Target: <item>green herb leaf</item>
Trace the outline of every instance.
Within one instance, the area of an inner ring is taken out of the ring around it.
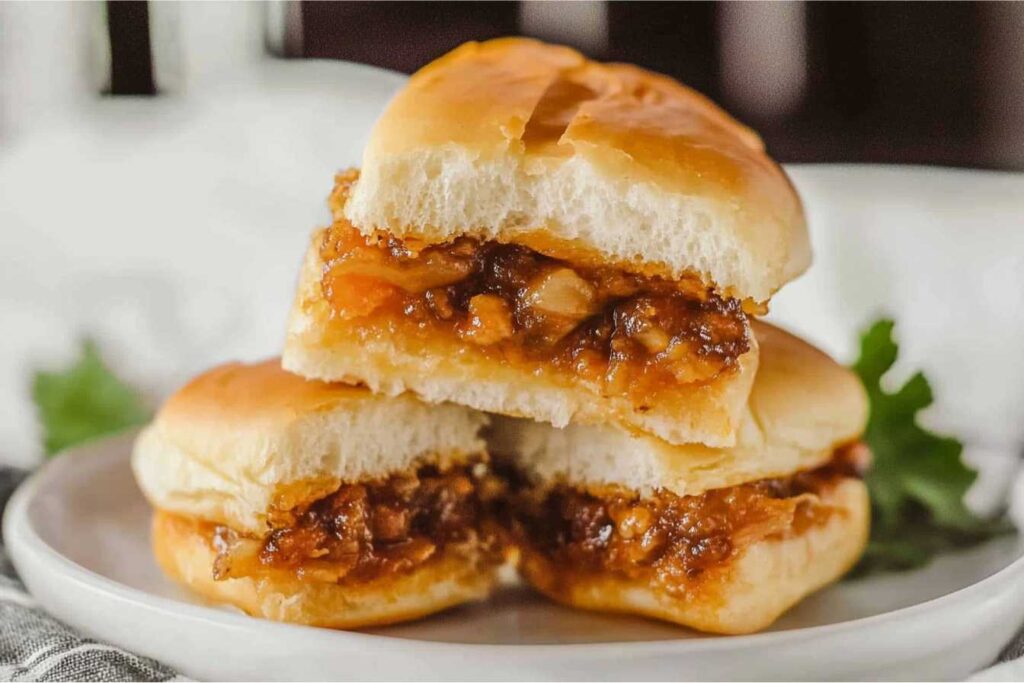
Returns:
[[[118,378],[104,365],[93,342],[84,341],[78,360],[71,367],[59,372],[36,372],[33,380],[32,393],[42,428],[46,455],[51,456],[69,447],[146,422],[151,415],[139,393]]]
[[[955,439],[926,431],[917,422],[917,413],[933,403],[931,387],[923,374],[917,373],[894,393],[882,390],[881,381],[896,361],[899,349],[893,338],[893,320],[879,320],[861,336],[860,357],[853,367],[867,391],[870,403],[870,414],[865,439],[873,454],[873,464],[865,479],[871,495],[872,525],[868,549],[854,573],[860,575],[881,570],[906,570],[924,565],[941,551],[973,545],[1013,529],[1004,516],[990,520],[977,517],[964,505],[964,495],[978,475],[961,461],[962,444]]]

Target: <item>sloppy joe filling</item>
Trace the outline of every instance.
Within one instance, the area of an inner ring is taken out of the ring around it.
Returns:
[[[674,280],[628,272],[616,267],[574,264],[519,245],[461,237],[441,245],[427,245],[382,234],[364,236],[348,223],[341,211],[355,172],[340,175],[332,200],[336,220],[323,234],[319,248],[323,264],[321,286],[333,318],[368,335],[392,333],[400,323],[404,334],[442,334],[508,363],[540,364],[599,383],[606,392],[643,397],[658,389],[685,383],[707,382],[735,367],[738,357],[750,349],[746,313],[740,300],[721,296],[692,276]]]
[[[520,483],[510,499],[509,522],[516,543],[550,561],[555,570],[547,579],[552,585],[543,588],[556,591],[560,572],[613,574],[631,579],[651,580],[668,592],[681,591],[713,569],[723,565],[740,550],[760,540],[798,534],[825,521],[836,511],[819,497],[845,477],[858,476],[866,449],[859,444],[838,450],[831,461],[822,467],[784,478],[768,479],[683,497],[661,489],[644,498],[612,488],[594,493],[563,486],[540,492]]]
[[[409,475],[396,475],[380,481],[343,485],[325,498],[272,517],[274,525],[262,539],[244,537],[226,526],[215,528],[213,542],[218,554],[214,564],[215,580],[252,575],[268,569],[288,570],[304,580],[360,582],[412,570],[447,552],[470,553],[486,562],[498,562],[501,554],[495,526],[486,519],[483,508],[488,498],[497,494],[501,486],[482,462],[473,466],[456,467],[442,471],[434,467],[424,467]]]

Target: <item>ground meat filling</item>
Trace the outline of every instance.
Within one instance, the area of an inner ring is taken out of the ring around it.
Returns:
[[[235,578],[268,569],[287,570],[306,580],[363,582],[390,574],[409,572],[447,551],[471,553],[486,560],[498,561],[496,532],[484,513],[485,500],[501,487],[483,464],[441,470],[424,466],[412,475],[396,475],[382,481],[344,485],[328,496],[292,511],[291,519],[272,529],[262,540],[244,538],[227,527],[217,527],[213,544],[219,553],[214,566],[214,579]]]
[[[353,176],[341,176],[335,193],[336,221],[323,235],[319,252],[324,264],[321,285],[334,317],[351,324],[387,329],[397,318],[410,323],[408,329],[438,331],[473,345],[507,362],[539,362],[602,384],[608,393],[644,395],[661,386],[706,382],[735,367],[738,357],[749,350],[747,318],[740,300],[719,296],[694,277],[672,280],[629,273],[613,267],[573,265],[521,246],[462,237],[443,245],[428,246],[383,235],[364,237],[345,220],[340,210]]]
[[[827,465],[786,478],[762,480],[683,498],[663,490],[641,499],[627,493],[608,492],[597,495],[561,486],[536,497],[525,486],[513,495],[510,513],[513,537],[526,548],[540,554],[561,571],[611,573],[631,579],[655,580],[667,592],[678,591],[728,560],[736,551],[759,540],[797,533],[825,522],[833,511],[817,497],[845,477],[858,476],[863,460],[863,445],[840,449]],[[551,576],[552,588],[557,590],[558,576]]]

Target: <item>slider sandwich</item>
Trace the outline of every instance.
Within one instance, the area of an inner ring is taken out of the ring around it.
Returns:
[[[303,380],[282,370],[277,360],[254,365],[227,364],[201,375],[171,397],[136,442],[132,463],[138,482],[155,509],[151,539],[159,565],[169,575],[211,601],[235,605],[250,614],[280,621],[339,628],[360,627],[412,619],[488,595],[503,560],[496,533],[485,515],[486,497],[495,490],[479,431],[486,419],[481,414],[452,404],[429,406],[409,396],[377,397],[365,389]]]
[[[773,292],[807,268],[810,254],[802,207],[784,172],[766,155],[760,138],[701,95],[666,77],[628,65],[592,63],[573,50],[523,38],[465,44],[417,72],[390,104],[372,131],[361,170],[339,174],[330,202],[334,224],[314,235],[302,272],[283,357],[284,368],[309,378],[365,384],[375,391],[397,394],[410,389],[431,402],[452,401],[478,409],[565,426],[570,423],[611,423],[673,443],[732,447],[758,366],[758,346],[749,321],[764,311]]]
[[[521,553],[520,572],[540,593],[573,607],[649,616],[710,632],[733,634],[762,630],[803,597],[840,577],[856,562],[867,542],[869,510],[867,491],[859,476],[869,454],[859,440],[867,417],[866,397],[856,377],[814,348],[780,330],[755,323],[762,360],[734,447],[717,449],[698,445],[673,446],[653,437],[632,434],[615,427],[573,425],[561,430],[525,420],[498,417],[492,427],[490,450],[513,473],[506,522]]]

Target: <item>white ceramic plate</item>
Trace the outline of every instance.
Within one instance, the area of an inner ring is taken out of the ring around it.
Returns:
[[[710,637],[654,622],[574,612],[548,604],[513,585],[488,602],[408,624],[358,633],[282,625],[199,604],[160,575],[148,549],[149,509],[133,481],[128,464],[131,435],[99,442],[52,461],[15,494],[5,515],[4,534],[17,569],[43,608],[90,635],[166,662],[191,677],[219,679],[791,679],[959,679],[991,662],[1024,618],[1024,562],[1017,540],[1008,537],[966,553],[943,557],[922,571],[843,583],[816,594],[783,618],[770,632],[743,637]]]

